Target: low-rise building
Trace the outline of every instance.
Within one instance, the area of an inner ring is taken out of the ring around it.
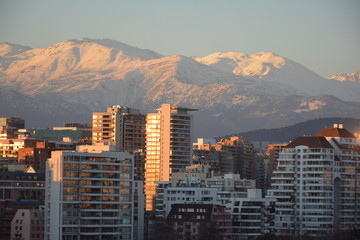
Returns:
[[[195,240],[200,239],[206,239],[210,237],[213,239],[232,239],[231,224],[231,218],[230,213],[226,212],[224,206],[222,206],[211,204],[174,204],[168,216],[166,221],[173,229],[177,239],[184,239],[182,240],[193,239]]]
[[[11,223],[11,239],[34,240],[44,240],[44,209],[18,209]]]
[[[156,217],[159,219],[165,219],[169,213],[171,209],[172,205],[180,203],[189,203],[196,204],[194,203],[203,204],[217,204],[221,203],[217,199],[217,194],[218,190],[215,188],[209,188],[201,185],[200,179],[194,178],[186,178],[181,182],[174,186],[168,182],[155,182],[158,184],[157,189],[155,203],[156,208],[155,209]]]
[[[11,227],[11,222],[18,209],[28,209],[37,208],[41,205],[44,205],[45,195],[45,175],[40,173],[36,173],[31,167],[27,168],[21,165],[8,165],[5,172],[0,172],[0,235],[5,239],[10,239]]]
[[[225,205],[228,207],[226,208],[231,210],[232,220],[232,231],[233,235],[232,239],[237,240],[254,240],[262,235],[267,234],[272,234],[273,232],[274,225],[275,203],[275,199],[266,198],[262,197],[261,189],[247,189],[247,196],[243,198],[231,198],[229,203]]]

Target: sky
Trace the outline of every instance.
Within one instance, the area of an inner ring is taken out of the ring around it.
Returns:
[[[33,48],[45,48],[62,41],[84,37],[113,39],[135,47],[153,50],[164,55],[180,54],[179,55],[203,57],[217,51],[225,52],[234,51],[250,54],[262,51],[269,51],[302,64],[322,76],[329,77],[336,74],[360,71],[360,0],[210,0],[134,0],[130,1],[114,0],[99,1],[91,0],[0,0],[0,42],[7,42],[29,46]]]

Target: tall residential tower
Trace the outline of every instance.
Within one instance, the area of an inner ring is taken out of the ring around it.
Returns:
[[[146,147],[145,180],[146,210],[150,211],[153,210],[153,200],[156,193],[156,181],[169,181],[171,177],[171,173],[179,171],[192,163],[192,139],[191,135],[192,121],[192,116],[188,113],[196,110],[192,109],[180,107],[174,107],[169,104],[163,104],[161,108],[157,109],[159,113],[151,113],[147,115],[146,122]]]
[[[45,221],[45,240],[79,240],[85,239],[89,240],[142,239],[143,233],[143,214],[142,181],[134,181],[133,170],[133,156],[128,153],[111,151],[112,146],[83,145],[78,147],[78,152],[62,151],[54,151],[51,158],[48,162],[46,178]]]
[[[326,239],[335,233],[358,228],[360,227],[360,145],[358,139],[340,125],[335,125],[334,128],[326,128],[314,136],[299,137],[287,144],[279,155],[278,165],[272,178],[271,189],[268,194],[276,199],[275,234],[282,236],[311,236]]]
[[[129,151],[131,152],[138,149],[143,149],[145,145],[145,115],[141,114],[138,109],[131,108],[119,106],[115,106],[107,108],[107,112],[93,112],[92,129],[92,134],[93,144],[101,143],[102,144],[107,144],[116,146],[116,151]]]

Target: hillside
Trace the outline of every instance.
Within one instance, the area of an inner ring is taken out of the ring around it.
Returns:
[[[334,79],[338,81],[351,81],[360,83],[360,71],[356,71],[358,72],[348,73],[341,74],[331,77],[331,79]]]
[[[278,143],[285,143],[290,141],[294,139],[299,136],[310,136],[315,134],[321,130],[326,127],[332,127],[334,123],[343,124],[344,128],[348,130],[353,133],[356,133],[360,135],[360,119],[350,118],[321,118],[317,119],[303,122],[293,125],[281,128],[263,129],[258,130],[239,133],[222,137],[220,138],[227,138],[231,136],[242,136],[251,141],[258,141]]]

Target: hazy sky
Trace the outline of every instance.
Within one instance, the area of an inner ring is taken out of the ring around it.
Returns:
[[[83,37],[98,38],[110,38],[136,47],[150,49],[165,55],[177,54],[202,57],[217,51],[238,51],[244,53],[253,53],[261,51],[271,51],[302,64],[321,75],[326,77],[340,73],[360,71],[360,0],[217,0],[153,0],[133,1],[109,0],[102,1],[84,0],[0,0],[0,42],[7,42],[30,46],[34,48],[46,47],[61,41]]]

